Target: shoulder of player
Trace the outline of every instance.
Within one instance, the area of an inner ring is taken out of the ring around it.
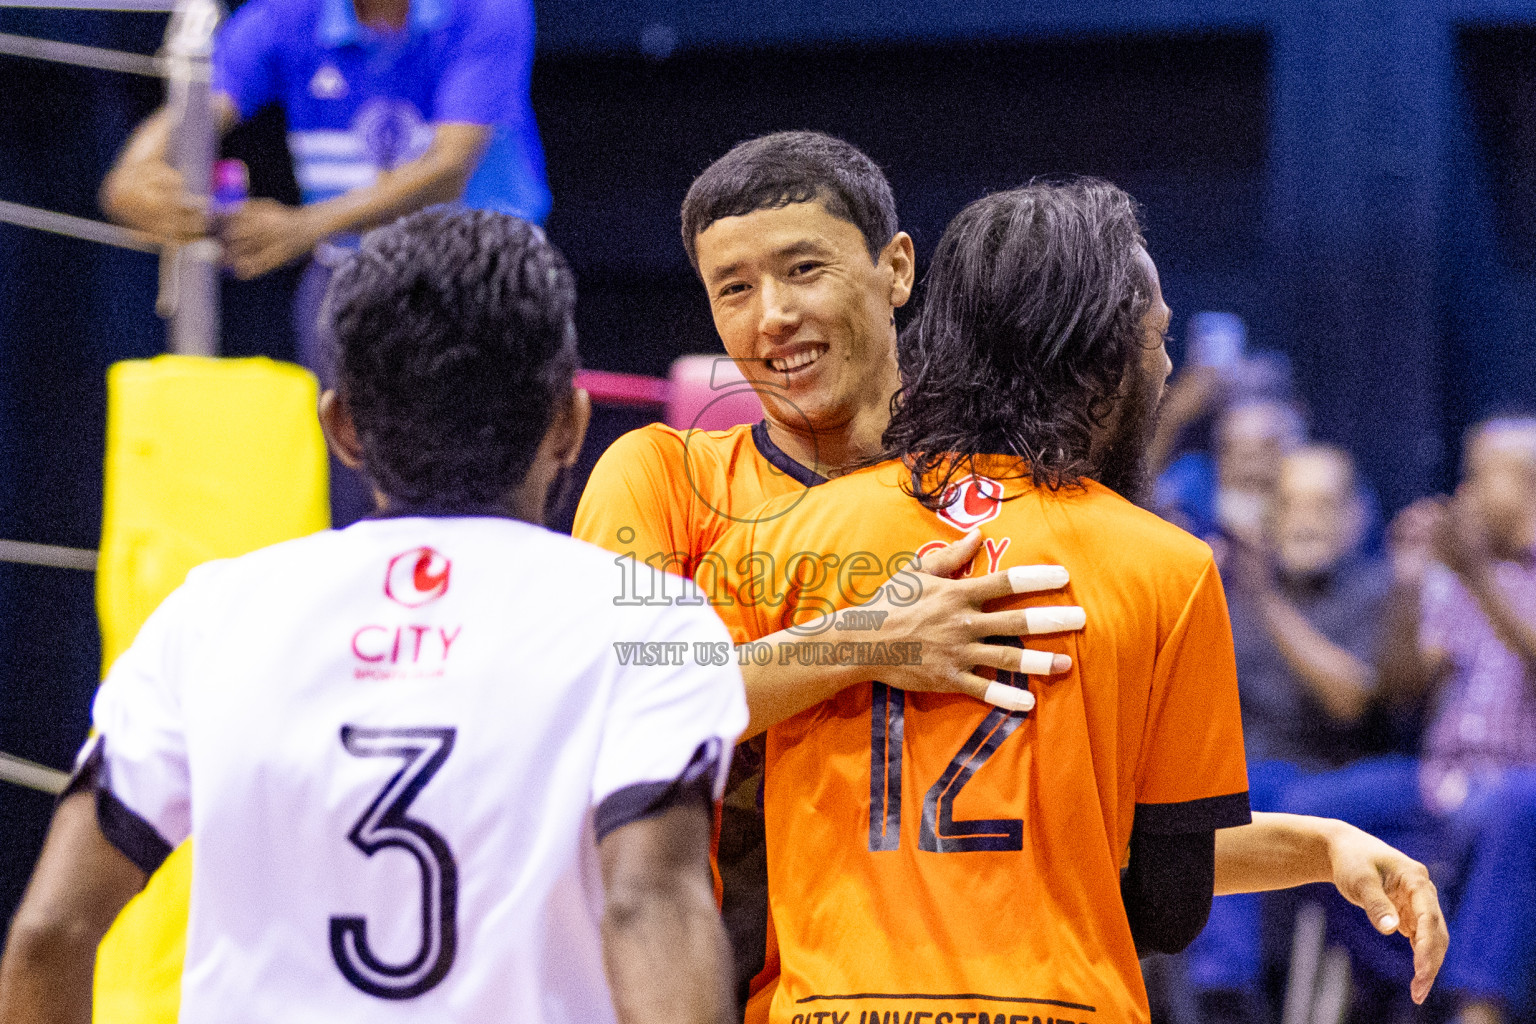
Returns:
[[[743,539],[749,532],[753,539],[766,542],[781,538],[791,543],[797,537],[804,537],[807,523],[814,521],[820,530],[835,531],[841,521],[864,521],[875,510],[867,503],[873,496],[891,493],[899,479],[900,465],[894,462],[885,462],[863,468],[803,490],[799,489],[769,498],[737,518],[737,524],[727,535]]]
[[[684,593],[685,580],[673,573],[654,568],[637,559],[633,565],[615,565],[622,557],[601,546],[561,534],[548,533],[549,542],[543,549],[549,564],[530,567],[540,579],[560,579],[563,595],[589,608],[593,617],[610,623],[613,629],[622,632],[651,627],[663,619],[692,618],[717,619],[707,605],[698,607],[668,603],[642,603],[625,598],[651,594],[676,596]],[[658,577],[666,577],[666,582],[651,583]],[[634,580],[624,578],[628,573],[634,573]]]
[[[750,426],[735,427],[725,431],[680,430],[661,423],[652,423],[621,435],[601,455],[592,473],[593,480],[608,475],[627,477],[653,469],[670,479],[682,473],[685,461],[696,469],[729,464],[742,444],[751,445]]]
[[[1094,481],[1086,481],[1081,491],[1060,491],[1065,500],[1072,501],[1081,511],[1114,541],[1099,548],[1097,554],[1103,558],[1123,560],[1128,567],[1141,566],[1165,579],[1170,573],[1189,577],[1192,584],[1214,561],[1213,551],[1208,543]]]

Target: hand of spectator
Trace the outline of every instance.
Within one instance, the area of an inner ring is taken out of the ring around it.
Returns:
[[[1402,933],[1412,944],[1415,974],[1409,990],[1415,1003],[1423,1003],[1443,962],[1450,939],[1436,889],[1425,866],[1358,828],[1339,821],[1329,836],[1329,854],[1335,886],[1343,896],[1365,911],[1375,928],[1384,935]]]
[[[1434,558],[1435,535],[1446,514],[1446,500],[1441,497],[1430,497],[1414,502],[1397,515],[1388,528],[1387,543],[1395,576],[1399,582],[1416,585],[1422,581],[1425,569]]]
[[[1154,475],[1162,473],[1174,459],[1180,438],[1186,427],[1213,409],[1218,404],[1225,386],[1221,374],[1213,367],[1194,366],[1174,376],[1169,383],[1160,406],[1156,431],[1147,449],[1147,463]]]
[[[246,280],[260,276],[302,258],[310,252],[320,240],[314,232],[305,208],[289,206],[269,199],[253,199],[247,201],[223,220],[220,232],[225,248],[225,260],[237,277]]]
[[[208,221],[205,206],[185,189],[181,173],[159,160],[146,160],[124,165],[114,170],[103,184],[101,196],[102,208],[112,220],[170,242],[182,242],[201,237],[207,233]]]
[[[1436,558],[1463,579],[1468,580],[1486,571],[1491,559],[1486,531],[1482,521],[1466,498],[1457,495],[1445,503],[1443,514],[1434,525],[1433,548]]]

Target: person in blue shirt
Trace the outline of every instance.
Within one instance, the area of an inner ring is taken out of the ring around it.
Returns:
[[[224,132],[272,102],[283,106],[301,206],[256,197],[220,218],[217,228],[229,269],[247,280],[313,256],[294,303],[299,358],[327,380],[316,330],[318,309],[337,250],[353,247],[361,232],[430,205],[452,201],[541,223],[550,208],[542,148],[529,96],[535,32],[531,0],[248,0],[220,28],[214,43],[213,81],[216,116]],[[102,185],[101,205],[111,219],[175,243],[201,237],[213,229],[206,206],[196,201],[168,160],[172,116],[162,107],[134,131]],[[360,484],[333,465],[333,517],[339,526],[365,512],[370,503]]]
[[[221,28],[214,44],[214,84],[219,120],[225,131],[271,102],[283,105],[303,206],[291,207],[268,200],[252,200],[228,217],[222,232],[229,264],[238,276],[250,279],[306,256],[328,237],[352,235],[428,205],[452,200],[541,222],[550,207],[541,146],[529,98],[534,26],[529,0],[249,0]],[[101,188],[104,210],[117,221],[177,241],[207,233],[207,212],[192,200],[166,159],[170,117],[162,107],[134,132]]]

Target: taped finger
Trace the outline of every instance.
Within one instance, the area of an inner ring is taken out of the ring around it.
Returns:
[[[1070,578],[1066,569],[1058,565],[1011,566],[1007,571],[1008,582],[1014,594],[1037,592],[1064,588],[1068,583]]]
[[[1028,712],[1035,707],[1036,699],[1033,693],[1026,689],[1010,686],[1004,683],[993,681],[987,688],[984,699],[987,703],[1009,711]]]
[[[1031,635],[1081,630],[1086,622],[1086,613],[1081,606],[1048,606],[1024,609],[1025,633]]]

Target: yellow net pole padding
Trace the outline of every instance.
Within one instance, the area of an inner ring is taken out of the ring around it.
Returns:
[[[103,529],[96,585],[105,669],[126,648],[149,613],[201,562],[235,556],[328,527],[329,517],[326,452],[316,415],[317,383],[308,370],[269,360],[161,356],[150,360],[120,362],[109,369]],[[97,1024],[176,1024],[192,862],[188,844],[177,849],[114,924],[98,952],[94,1013]]]

